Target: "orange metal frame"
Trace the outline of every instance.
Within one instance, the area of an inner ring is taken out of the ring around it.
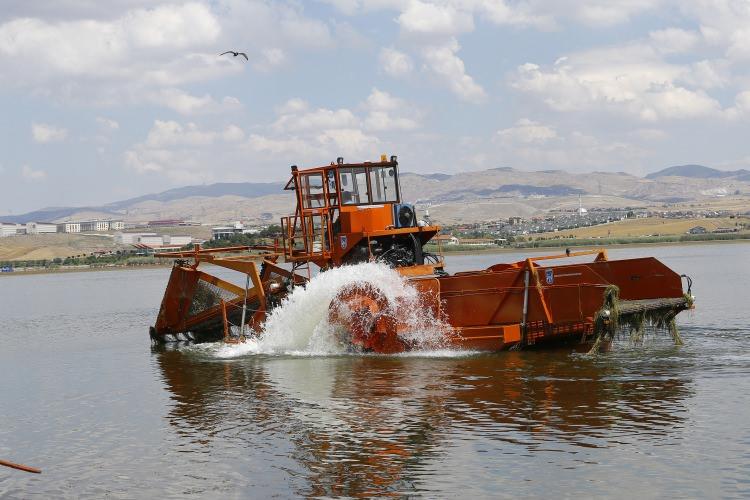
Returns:
[[[425,243],[439,232],[439,226],[394,227],[394,205],[401,201],[396,157],[381,162],[346,164],[341,161],[325,166],[302,170],[294,168],[285,189],[295,189],[296,213],[281,219],[283,241],[281,246],[246,246],[188,251],[159,254],[163,258],[192,259],[192,265],[178,260],[173,269],[154,330],[156,335],[213,327],[222,321],[224,337],[230,340],[228,325],[241,311],[246,324],[258,331],[266,317],[268,300],[286,292],[279,283],[273,284],[272,275],[280,276],[291,285],[301,284],[310,279],[310,262],[323,269],[341,265],[350,251],[364,241],[369,252],[371,239],[412,234]],[[497,264],[481,271],[461,272],[450,275],[439,273],[442,263],[395,268],[421,292],[422,306],[431,310],[437,318],[446,318],[456,335],[450,341],[456,346],[473,349],[501,349],[516,345],[532,345],[542,341],[579,336],[584,339],[593,332],[594,317],[603,304],[603,290],[610,285],[617,285],[622,301],[677,299],[683,297],[682,283],[679,275],[654,258],[609,261],[604,249],[531,257],[517,263]],[[373,290],[349,291],[341,299],[359,311],[354,317],[371,314],[368,329],[350,323],[356,345],[379,352],[393,352],[407,348],[397,334],[408,326],[377,308],[384,307]],[[201,280],[230,293],[235,297],[189,315],[193,297]],[[371,173],[372,168],[392,168],[396,193],[381,203],[373,203]],[[367,193],[358,193],[358,204],[344,203],[341,171],[364,173]],[[245,273],[248,286],[243,288],[197,269],[202,262]],[[594,254],[593,262],[549,266],[550,261]],[[276,262],[282,257],[293,265],[291,271],[280,267]],[[255,305],[247,319],[245,313],[250,303]],[[334,312],[333,320],[348,317]],[[297,273],[306,269],[307,276]]]

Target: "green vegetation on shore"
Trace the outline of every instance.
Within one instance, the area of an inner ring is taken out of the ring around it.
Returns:
[[[0,268],[43,270],[52,270],[62,268],[77,268],[82,267],[93,268],[153,265],[166,262],[161,259],[157,259],[151,255],[138,255],[124,252],[105,255],[93,255],[70,257],[63,259],[59,258],[51,259],[27,260],[0,261]]]
[[[278,225],[271,225],[255,234],[241,234],[235,235],[230,238],[206,241],[201,248],[220,248],[238,246],[267,245],[273,245],[274,240],[281,240],[282,228]]]

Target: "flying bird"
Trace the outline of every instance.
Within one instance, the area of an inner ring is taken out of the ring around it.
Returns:
[[[227,51],[219,55],[222,56],[226,54],[231,54],[235,57],[236,57],[240,55],[244,57],[245,59],[249,61],[248,57],[245,52]]]

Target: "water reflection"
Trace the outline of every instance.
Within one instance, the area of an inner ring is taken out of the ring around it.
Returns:
[[[247,451],[255,460],[264,455],[277,461],[281,455],[292,459],[285,468],[298,494],[319,496],[334,495],[367,496],[419,491],[421,478],[460,441],[478,443],[465,459],[474,462],[479,452],[523,455],[536,452],[578,453],[583,449],[604,448],[635,441],[669,442],[684,423],[686,399],[692,394],[691,382],[683,366],[666,363],[659,357],[647,362],[640,356],[624,354],[595,360],[573,357],[567,352],[526,352],[464,357],[341,357],[315,358],[255,356],[231,360],[215,360],[203,353],[183,349],[155,351],[156,360],[174,403],[167,416],[186,451],[199,451],[219,438]]]

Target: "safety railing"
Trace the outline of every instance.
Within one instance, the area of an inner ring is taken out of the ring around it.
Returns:
[[[328,214],[324,212],[313,212],[294,216],[282,217],[281,222],[285,257],[289,260],[304,260],[318,257],[327,258],[331,256],[331,243],[332,239],[330,219]]]

